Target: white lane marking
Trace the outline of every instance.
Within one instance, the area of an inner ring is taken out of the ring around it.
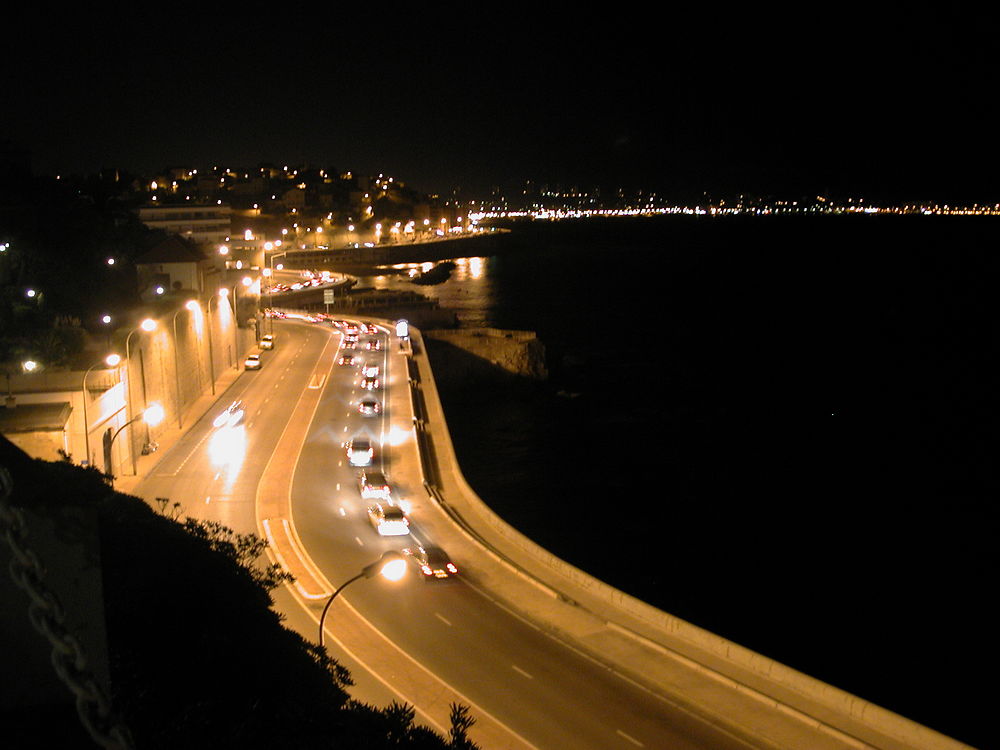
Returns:
[[[452,623],[439,613],[435,612],[435,616],[444,623],[450,627],[452,626]]]
[[[616,734],[620,735],[622,737],[633,744],[639,747],[644,747],[645,745],[643,743],[620,730],[616,730]]]
[[[355,538],[359,546],[364,546],[364,544],[362,540],[358,537],[356,536]]]
[[[341,515],[342,516],[346,517],[346,511],[342,505],[339,510],[339,511]]]
[[[520,668],[516,665],[512,665],[513,669],[520,674],[529,679],[533,679],[533,676],[529,673]]]
[[[210,501],[211,500],[211,496],[206,496],[205,501],[205,502],[207,505]]]
[[[336,490],[339,491],[341,490],[341,485],[338,481],[338,483],[336,483]]]

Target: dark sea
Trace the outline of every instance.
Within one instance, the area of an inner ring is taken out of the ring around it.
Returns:
[[[450,387],[442,396],[462,469],[481,497],[508,522],[566,561],[674,615],[979,748],[998,747],[988,692],[997,665],[992,611],[998,584],[998,343],[1000,339],[1000,217],[822,215],[808,216],[618,218],[514,223],[510,246],[495,257],[460,259],[446,283],[416,287],[397,275],[362,280],[377,287],[416,288],[455,312],[462,326],[535,330],[546,348],[549,381],[497,396],[496,389]]]

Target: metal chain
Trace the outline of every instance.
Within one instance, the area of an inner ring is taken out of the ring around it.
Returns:
[[[46,585],[44,568],[34,551],[27,544],[28,532],[23,511],[7,503],[14,486],[8,469],[0,466],[0,532],[7,542],[13,554],[9,567],[11,578],[17,586],[26,592],[30,600],[28,612],[30,621],[37,631],[46,637],[52,648],[51,659],[56,674],[74,695],[77,712],[83,726],[98,745],[109,750],[131,750],[134,746],[131,735],[126,726],[115,719],[109,699],[90,671],[82,644],[71,634],[65,625],[65,614],[57,596]]]

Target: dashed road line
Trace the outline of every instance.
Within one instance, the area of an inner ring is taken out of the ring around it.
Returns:
[[[644,743],[643,743],[620,730],[616,730],[616,734],[617,734],[636,746],[639,747],[645,747]]]

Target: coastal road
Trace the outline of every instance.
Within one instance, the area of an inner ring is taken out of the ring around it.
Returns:
[[[409,408],[405,362],[385,332],[376,335],[383,347],[375,351],[359,350],[360,359],[380,362],[381,388],[371,392],[360,390],[360,368],[335,363],[342,335],[328,326],[280,321],[275,324],[276,348],[265,354],[261,371],[243,373],[219,399],[217,407],[189,429],[138,488],[137,495],[181,500],[187,514],[221,522],[241,532],[258,531],[255,500],[266,466],[290,467],[289,494],[294,530],[310,565],[334,589],[384,552],[421,542],[459,547],[458,531],[423,491]],[[462,575],[448,582],[422,582],[412,573],[401,583],[362,580],[338,596],[326,620],[327,644],[334,656],[347,665],[371,701],[394,699],[412,703],[422,718],[440,731],[446,729],[448,702],[468,704],[477,722],[469,734],[485,748],[746,748],[746,744],[691,715],[548,634],[476,584],[476,555],[456,560]],[[381,537],[370,524],[357,484],[358,470],[347,463],[344,442],[363,434],[376,442],[376,465],[388,475],[399,500],[411,503],[411,534],[405,537]],[[293,624],[315,639],[316,605],[289,588],[276,598]],[[213,428],[212,417],[237,398],[248,405],[244,426],[226,430]],[[273,455],[287,426],[309,422],[298,455]],[[362,417],[356,406],[361,395],[375,395],[386,407],[378,417]],[[320,394],[314,408],[296,409],[310,388]]]

